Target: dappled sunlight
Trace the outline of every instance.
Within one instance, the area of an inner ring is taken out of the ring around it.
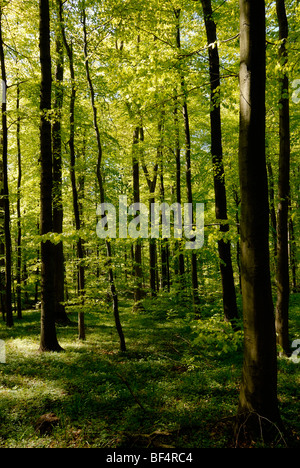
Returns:
[[[36,338],[16,337],[7,341],[8,364],[0,366],[0,416],[5,417],[6,425],[0,428],[0,446],[25,446],[25,441],[16,442],[12,435],[15,428],[13,421],[18,418],[21,432],[26,430],[30,439],[28,445],[38,446],[97,447],[125,446],[128,441],[134,444],[148,444],[153,440],[172,446],[182,443],[187,447],[196,446],[198,442],[208,447],[218,447],[218,435],[217,424],[220,419],[234,417],[238,395],[242,361],[242,351],[236,340],[224,340],[224,332],[233,336],[228,325],[217,315],[198,321],[191,327],[185,316],[178,317],[174,311],[170,317],[161,322],[158,315],[165,314],[163,299],[160,305],[158,300],[157,311],[148,306],[140,316],[132,316],[130,306],[122,309],[125,329],[131,345],[126,353],[120,353],[113,327],[113,316],[105,314],[103,325],[99,326],[97,311],[90,311],[88,316],[89,332],[84,343],[76,339],[76,327],[63,327],[59,329],[59,335],[65,351],[61,353],[38,353]],[[284,406],[291,397],[297,407],[296,395],[299,378],[296,366],[280,358],[279,388],[281,401]],[[60,420],[60,425],[54,431],[52,436],[42,437],[35,434],[34,425],[39,416],[50,412],[56,414]],[[76,318],[76,310],[72,307],[71,318]],[[220,307],[217,302],[211,308]],[[22,327],[20,333],[27,335]],[[287,417],[291,418],[293,414],[287,413]],[[220,438],[221,447],[224,441]]]
[[[0,267],[0,448],[83,448],[171,450],[178,449],[299,446],[299,368],[300,364],[299,305],[299,150],[299,40],[300,6],[298,0],[196,0],[0,0]],[[281,418],[288,437],[277,437]]]

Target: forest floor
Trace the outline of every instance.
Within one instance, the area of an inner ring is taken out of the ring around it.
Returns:
[[[13,329],[7,329],[4,323],[0,325],[0,337],[6,344],[6,364],[0,364],[0,448],[235,448],[232,427],[237,409],[242,362],[242,333],[234,334],[222,318],[220,301],[205,303],[203,320],[194,320],[188,309],[170,298],[161,298],[155,301],[145,300],[145,310],[133,313],[131,302],[123,298],[120,310],[128,351],[121,354],[110,305],[102,303],[85,308],[87,338],[85,342],[78,342],[76,329],[77,307],[67,308],[74,325],[58,328],[59,341],[65,352],[39,354],[39,311],[26,311],[21,321],[17,321]],[[288,440],[279,433],[276,448],[300,446],[300,364],[286,358],[279,358],[278,390],[281,415],[287,431]],[[300,293],[291,296],[291,340],[300,339]],[[51,425],[44,431],[37,427],[37,418],[50,413],[55,413],[57,425]],[[256,448],[264,447],[262,441],[252,445]]]

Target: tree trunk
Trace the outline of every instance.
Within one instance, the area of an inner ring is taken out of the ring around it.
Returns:
[[[135,247],[134,252],[134,272],[135,276],[134,297],[134,309],[139,309],[141,306],[141,301],[143,298],[143,289],[142,254],[142,250],[141,239],[136,239]],[[139,165],[139,145],[141,128],[137,126],[134,132],[132,154],[132,163],[133,185],[133,199],[134,203],[140,203],[140,188]]]
[[[187,104],[188,103],[184,102],[183,111],[184,123],[185,127],[186,147],[186,174],[187,196],[187,202],[193,206],[192,182],[191,169],[191,145],[190,130],[188,110]],[[199,294],[199,286],[197,270],[197,255],[194,251],[191,256],[191,268],[192,284],[192,288],[193,304],[195,313],[197,313],[197,309],[199,305],[200,301]],[[195,220],[193,215],[192,221],[194,225]],[[184,83],[183,84],[183,88],[185,88]],[[193,211],[194,214],[194,208]]]
[[[174,120],[175,132],[175,150],[176,172],[176,201],[181,207],[181,160],[180,137],[179,119],[178,110],[178,101],[177,92],[175,92]],[[178,269],[180,281],[182,284],[184,281],[185,268],[184,255],[180,252],[181,248],[180,243],[177,241],[175,242],[176,248],[179,252],[178,259]]]
[[[21,215],[21,193],[22,171],[21,147],[20,136],[21,118],[19,113],[20,107],[20,85],[18,82],[17,87],[17,142],[18,164],[18,170],[17,193],[17,266],[16,279],[17,283],[16,287],[17,303],[17,315],[18,319],[22,319],[22,296],[21,292],[22,280],[22,238]]]
[[[270,212],[270,216],[271,230],[273,242],[274,250],[274,260],[276,264],[277,254],[277,223],[275,207],[274,181],[273,170],[272,166],[271,161],[267,160],[267,167],[269,186]]]
[[[53,230],[60,235],[63,231],[63,214],[62,191],[62,148],[61,125],[61,116],[63,104],[63,89],[64,67],[63,44],[61,32],[58,28],[56,35],[56,49],[57,59],[56,68],[55,99],[54,106],[55,116],[52,128],[53,146]],[[55,315],[57,323],[65,324],[69,324],[70,321],[66,313],[64,303],[65,299],[64,294],[65,277],[63,243],[62,241],[53,246],[54,250],[54,261],[55,265],[54,274],[55,300]]]
[[[269,431],[263,432],[264,436],[273,436],[272,431],[275,427],[272,423],[280,424],[280,418],[277,397],[277,359],[275,326],[270,275],[269,240],[269,214],[268,191],[265,150],[265,85],[266,81],[265,32],[265,10],[264,1],[251,2],[247,0],[240,0],[240,62],[240,124],[239,165],[241,200],[241,266],[244,324],[244,358],[243,373],[240,391],[238,418],[239,430],[243,424],[243,432],[249,431],[254,436],[261,436],[261,432],[267,424]]]
[[[7,83],[5,62],[3,42],[2,31],[2,13],[3,15],[2,7],[0,7],[0,52],[1,72],[3,92],[2,95],[2,148],[3,170],[3,185],[4,207],[4,223],[5,245],[5,298],[6,320],[7,327],[13,327],[12,302],[12,296],[11,265],[11,245],[10,222],[10,203],[9,198],[8,175],[8,137],[7,114],[6,116],[7,108],[6,98],[7,90]]]
[[[281,42],[279,53],[280,66],[284,68],[280,72],[279,85],[280,89],[279,116],[280,149],[279,162],[279,171],[278,194],[279,201],[277,215],[277,293],[276,316],[276,322],[277,342],[281,347],[284,355],[290,355],[289,331],[289,296],[290,292],[289,277],[289,254],[288,223],[290,188],[290,126],[289,103],[288,91],[289,89],[289,80],[286,68],[288,61],[288,54],[286,44],[288,37],[288,24],[284,0],[276,0],[277,15],[279,26],[279,38]]]
[[[236,210],[235,218],[236,220],[236,224],[238,237],[236,249],[236,260],[238,268],[239,280],[239,288],[240,292],[242,291],[241,286],[241,269],[240,258],[241,254],[240,247],[240,219],[239,215],[240,197],[239,193],[237,188],[233,188],[233,197],[235,202]]]
[[[184,97],[183,110],[182,108],[183,114],[185,137],[185,146],[186,178],[187,200],[189,204],[193,205],[192,183],[191,162],[191,144],[190,129],[186,89],[185,80],[182,72],[180,77],[181,83],[181,89],[183,93]],[[193,304],[195,312],[199,303],[199,295],[198,288],[199,288],[197,272],[197,256],[195,252],[193,252],[191,258],[191,268],[192,286],[192,290]],[[177,47],[180,51],[181,47],[181,37],[180,22],[181,10],[175,10],[175,16],[177,21],[176,28],[177,29],[176,34]],[[194,224],[194,219],[192,219],[192,223]]]
[[[157,291],[157,283],[156,279],[157,273],[157,256],[156,239],[150,237],[149,242],[149,252],[150,274],[150,289],[152,297],[156,297]],[[158,170],[158,154],[153,170],[153,176],[151,180],[151,178],[146,164],[144,159],[143,150],[141,151],[142,157],[142,166],[146,179],[149,190],[149,213],[151,213],[152,206],[155,202],[155,193],[157,180]],[[144,141],[144,132],[141,126],[140,133],[140,139],[143,144]]]
[[[164,290],[170,291],[170,280],[169,257],[169,242],[167,238],[161,239],[161,288]],[[161,135],[161,143],[158,149],[158,159],[160,171],[160,197],[161,203],[165,203],[165,197],[164,174],[163,150],[162,145],[163,137]],[[162,134],[162,125],[160,122],[159,127],[159,133]],[[161,219],[162,221],[162,214]]]
[[[208,45],[209,43],[209,65],[211,96],[211,110],[210,114],[211,130],[211,149],[214,179],[215,205],[216,218],[220,223],[220,232],[224,235],[229,232],[229,228],[227,212],[227,200],[225,182],[225,174],[223,160],[222,135],[220,101],[220,72],[219,55],[217,43],[216,25],[213,19],[213,13],[211,4],[211,0],[201,0],[203,9]],[[225,320],[231,322],[234,327],[238,316],[231,253],[231,246],[230,241],[225,241],[223,238],[218,241],[218,247],[223,296],[223,305]]]
[[[95,101],[95,94],[94,87],[90,72],[88,54],[87,30],[86,25],[86,13],[84,8],[82,12],[84,37],[84,50],[86,74],[91,97],[91,102],[93,113],[94,127],[96,135],[98,152],[97,167],[97,177],[100,194],[100,200],[101,204],[105,203],[105,194],[102,173],[102,145],[100,131],[98,123],[97,109]],[[126,352],[126,344],[120,319],[118,294],[116,289],[114,275],[111,263],[112,261],[111,241],[106,240],[106,248],[109,267],[109,278],[111,293],[113,301],[113,307],[115,323],[120,342],[120,348],[122,352]]]
[[[293,293],[297,293],[297,247],[294,229],[294,223],[292,218],[290,215],[289,224],[289,233],[290,249],[289,254],[290,258],[292,282],[292,289]]]
[[[76,92],[75,75],[73,53],[72,45],[68,43],[64,27],[63,8],[62,0],[59,0],[59,12],[62,36],[66,51],[68,56],[71,81],[70,116],[70,136],[69,140],[70,156],[70,175],[73,199],[73,207],[76,230],[80,232],[81,226],[79,200],[77,187],[75,165],[76,161],[75,146],[75,110]],[[85,270],[83,262],[84,254],[83,242],[80,236],[77,242],[78,272],[78,293],[82,303],[84,303],[85,287]],[[84,315],[83,311],[79,309],[78,318],[78,338],[81,340],[85,340],[85,332]]]
[[[0,304],[2,315],[3,321],[7,320],[6,319],[6,315],[5,310],[6,309],[5,302],[5,254],[4,228],[4,198],[3,194],[4,190],[3,189],[3,161],[0,157],[0,234],[1,232],[0,241]],[[0,141],[0,149],[2,153],[2,138]]]
[[[40,51],[41,73],[41,90],[40,109],[41,113],[40,132],[41,156],[40,155],[41,167],[41,206],[40,227],[41,235],[49,234],[53,229],[52,204],[52,158],[51,135],[51,123],[49,117],[51,109],[51,90],[52,86],[51,71],[50,38],[50,23],[49,0],[40,0]],[[41,241],[41,332],[40,351],[60,351],[61,349],[57,340],[55,324],[54,278],[53,248],[50,241]]]

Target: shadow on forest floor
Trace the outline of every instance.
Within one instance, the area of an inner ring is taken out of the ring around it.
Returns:
[[[39,313],[35,311],[24,312],[23,320],[16,322],[14,329],[7,329],[4,324],[0,324],[0,338],[6,342],[6,364],[0,364],[0,447],[75,447],[113,448],[124,447],[201,448],[225,448],[235,446],[232,437],[232,423],[237,408],[242,361],[242,337],[234,335],[223,321],[220,311],[200,321],[192,320],[187,311],[169,309],[166,301],[158,298],[156,303],[145,301],[145,311],[133,314],[131,304],[125,302],[121,304],[121,315],[128,351],[121,354],[111,311],[95,307],[86,307],[86,342],[79,342],[77,338],[76,307],[69,308],[69,314],[74,325],[58,328],[58,337],[65,353],[39,353]],[[283,419],[296,440],[300,437],[299,414],[299,366],[287,359],[279,359],[279,397]],[[47,434],[36,433],[35,427],[38,417],[48,413],[54,413],[60,422]],[[291,301],[291,334],[295,340],[299,327],[299,313],[300,295],[294,295]]]

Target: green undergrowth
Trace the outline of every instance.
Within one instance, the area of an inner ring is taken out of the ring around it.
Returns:
[[[152,447],[171,448],[233,448],[232,427],[237,408],[242,364],[242,332],[234,333],[223,320],[220,301],[211,301],[203,307],[205,315],[196,321],[186,301],[183,305],[169,297],[160,297],[155,300],[145,300],[145,310],[132,313],[132,303],[126,300],[119,305],[128,352],[121,353],[110,306],[101,303],[86,308],[86,342],[78,342],[76,324],[78,310],[74,306],[67,309],[74,325],[58,328],[58,339],[65,352],[39,354],[39,312],[28,310],[11,331],[0,323],[0,337],[6,344],[6,364],[0,364],[0,448],[130,448]],[[299,388],[300,378],[300,365],[290,359],[279,358],[279,401],[283,420],[294,440],[299,440],[300,430],[299,416],[300,410]],[[36,432],[35,425],[38,417],[53,412],[59,419],[59,424],[51,433],[42,435]],[[291,340],[299,339],[299,315],[300,294],[291,297]],[[278,446],[284,446],[285,442],[281,440]]]

